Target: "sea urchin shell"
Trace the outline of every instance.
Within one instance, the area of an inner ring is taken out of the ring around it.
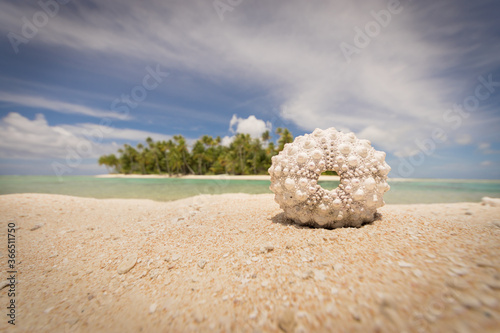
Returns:
[[[275,194],[275,200],[284,211],[286,217],[302,225],[331,228],[347,226],[360,226],[364,223],[373,221],[378,207],[384,206],[383,195],[390,188],[387,182],[387,175],[391,168],[385,161],[385,153],[372,148],[370,141],[357,139],[354,133],[344,133],[336,131],[334,127],[326,130],[315,129],[313,133],[297,137],[293,143],[286,144],[283,150],[277,155],[272,158],[272,164],[268,171],[271,176],[271,184],[270,188]],[[340,178],[340,183],[338,187],[331,191],[323,189],[317,182],[322,172],[330,170],[336,171]]]

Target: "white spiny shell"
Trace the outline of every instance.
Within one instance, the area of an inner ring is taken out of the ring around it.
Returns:
[[[359,226],[366,222],[370,222],[374,220],[377,208],[385,205],[382,196],[390,188],[387,182],[387,175],[391,168],[385,161],[385,153],[372,149],[370,141],[357,139],[354,133],[343,133],[331,128],[325,130],[317,129],[311,134],[307,134],[296,138],[293,143],[287,144],[282,152],[272,158],[272,166],[268,169],[271,176],[271,184],[270,188],[275,194],[275,200],[284,211],[286,216],[299,224],[332,228],[347,226]],[[341,181],[338,187],[331,191],[326,190],[317,185],[317,181],[322,172],[328,170],[335,171],[339,174]]]
[[[314,160],[318,160],[322,158],[323,156],[323,152],[321,150],[317,149],[318,150],[314,150],[312,154]]]
[[[302,164],[303,163],[307,160],[307,154],[303,152],[302,152],[297,155],[297,162]]]
[[[350,166],[354,167],[358,165],[358,158],[354,155],[350,155],[348,159],[348,162]]]

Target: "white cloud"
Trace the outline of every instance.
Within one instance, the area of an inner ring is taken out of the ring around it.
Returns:
[[[483,166],[487,167],[492,165],[493,164],[492,161],[486,160],[481,162],[481,166]]]
[[[471,143],[472,142],[472,138],[471,135],[467,134],[463,134],[459,136],[455,139],[455,142],[461,145],[466,145]]]
[[[230,145],[233,141],[235,137],[233,136],[224,136],[221,141],[221,145],[227,147],[231,146]]]
[[[491,144],[486,142],[483,142],[478,145],[479,150],[484,154],[489,154],[487,155],[494,154],[500,154],[500,150],[496,150],[491,148]]]
[[[33,120],[28,119],[17,113],[11,112],[0,121],[0,154],[1,158],[21,159],[46,158],[65,158],[68,153],[68,148],[75,147],[88,144],[87,140],[81,138],[59,126],[50,126],[42,114],[37,114]]]
[[[396,156],[401,156],[401,157],[414,155],[419,152],[418,147],[413,147],[416,138],[406,135],[411,129],[411,125],[407,125],[389,129],[387,128],[381,128],[375,125],[369,125],[361,131],[357,133],[358,137],[370,140],[374,144],[376,144],[377,148],[389,151],[393,151],[395,147],[401,146],[395,153]],[[400,144],[403,139],[404,145]]]
[[[144,142],[147,137],[151,137],[155,140],[169,140],[171,136],[150,132],[131,129],[120,129],[90,124],[50,126],[42,113],[38,114],[31,120],[15,112],[11,112],[0,121],[0,157],[8,159],[42,159],[47,158],[64,159],[75,152],[82,158],[94,159],[103,154],[116,153],[120,145],[112,140],[119,140],[128,142],[132,144],[136,142]],[[191,143],[191,139],[186,139]]]
[[[13,103],[17,105],[30,107],[40,109],[45,109],[57,112],[69,114],[77,114],[101,118],[109,118],[126,120],[131,118],[127,115],[116,112],[91,108],[86,106],[53,100],[38,96],[23,95],[1,92],[0,93],[0,101],[5,102]]]
[[[481,150],[489,149],[491,145],[492,144],[485,142],[483,142],[479,144],[478,147]]]
[[[84,124],[72,125],[61,125],[61,127],[79,136],[88,137],[96,137],[97,139],[101,138],[107,140],[127,140],[132,142],[137,141],[145,141],[146,137],[151,137],[155,141],[170,140],[174,136],[151,132],[126,128],[122,129],[106,126],[102,126],[97,124],[85,123]]]
[[[266,131],[272,131],[272,126],[270,122],[266,122],[260,119],[257,119],[254,115],[250,115],[247,119],[237,117],[235,113],[230,121],[229,130],[234,133],[238,133],[249,134],[253,138],[261,138],[261,135]]]

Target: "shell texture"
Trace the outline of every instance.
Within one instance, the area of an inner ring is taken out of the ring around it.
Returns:
[[[377,208],[384,206],[383,195],[390,188],[387,182],[387,175],[391,169],[385,161],[385,152],[374,150],[369,140],[360,140],[352,133],[337,132],[334,127],[325,130],[315,129],[313,133],[297,137],[293,143],[286,144],[281,152],[272,158],[272,164],[268,171],[271,176],[271,184],[270,188],[275,194],[275,200],[284,211],[286,217],[298,224],[318,227],[333,228],[351,226],[358,227],[367,222],[372,222],[375,218]],[[340,185],[335,189],[330,191],[322,188],[317,182],[323,171],[336,171],[340,178]]]

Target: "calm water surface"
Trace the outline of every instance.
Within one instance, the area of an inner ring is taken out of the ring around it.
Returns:
[[[61,182],[54,176],[0,176],[0,194],[23,193],[46,193],[98,198],[133,198],[150,199],[160,201],[167,201],[179,199],[201,194],[246,193],[255,194],[272,193],[269,189],[270,182],[265,180],[221,180],[205,179],[201,180],[183,179],[141,179],[119,178],[98,178],[90,176],[84,176],[64,177]],[[483,196],[500,197],[500,181],[456,180],[434,180],[400,181],[394,180],[389,182],[392,189],[383,196],[387,204],[428,203],[479,202]],[[338,182],[330,181],[319,181],[320,185],[327,189],[337,188]]]

